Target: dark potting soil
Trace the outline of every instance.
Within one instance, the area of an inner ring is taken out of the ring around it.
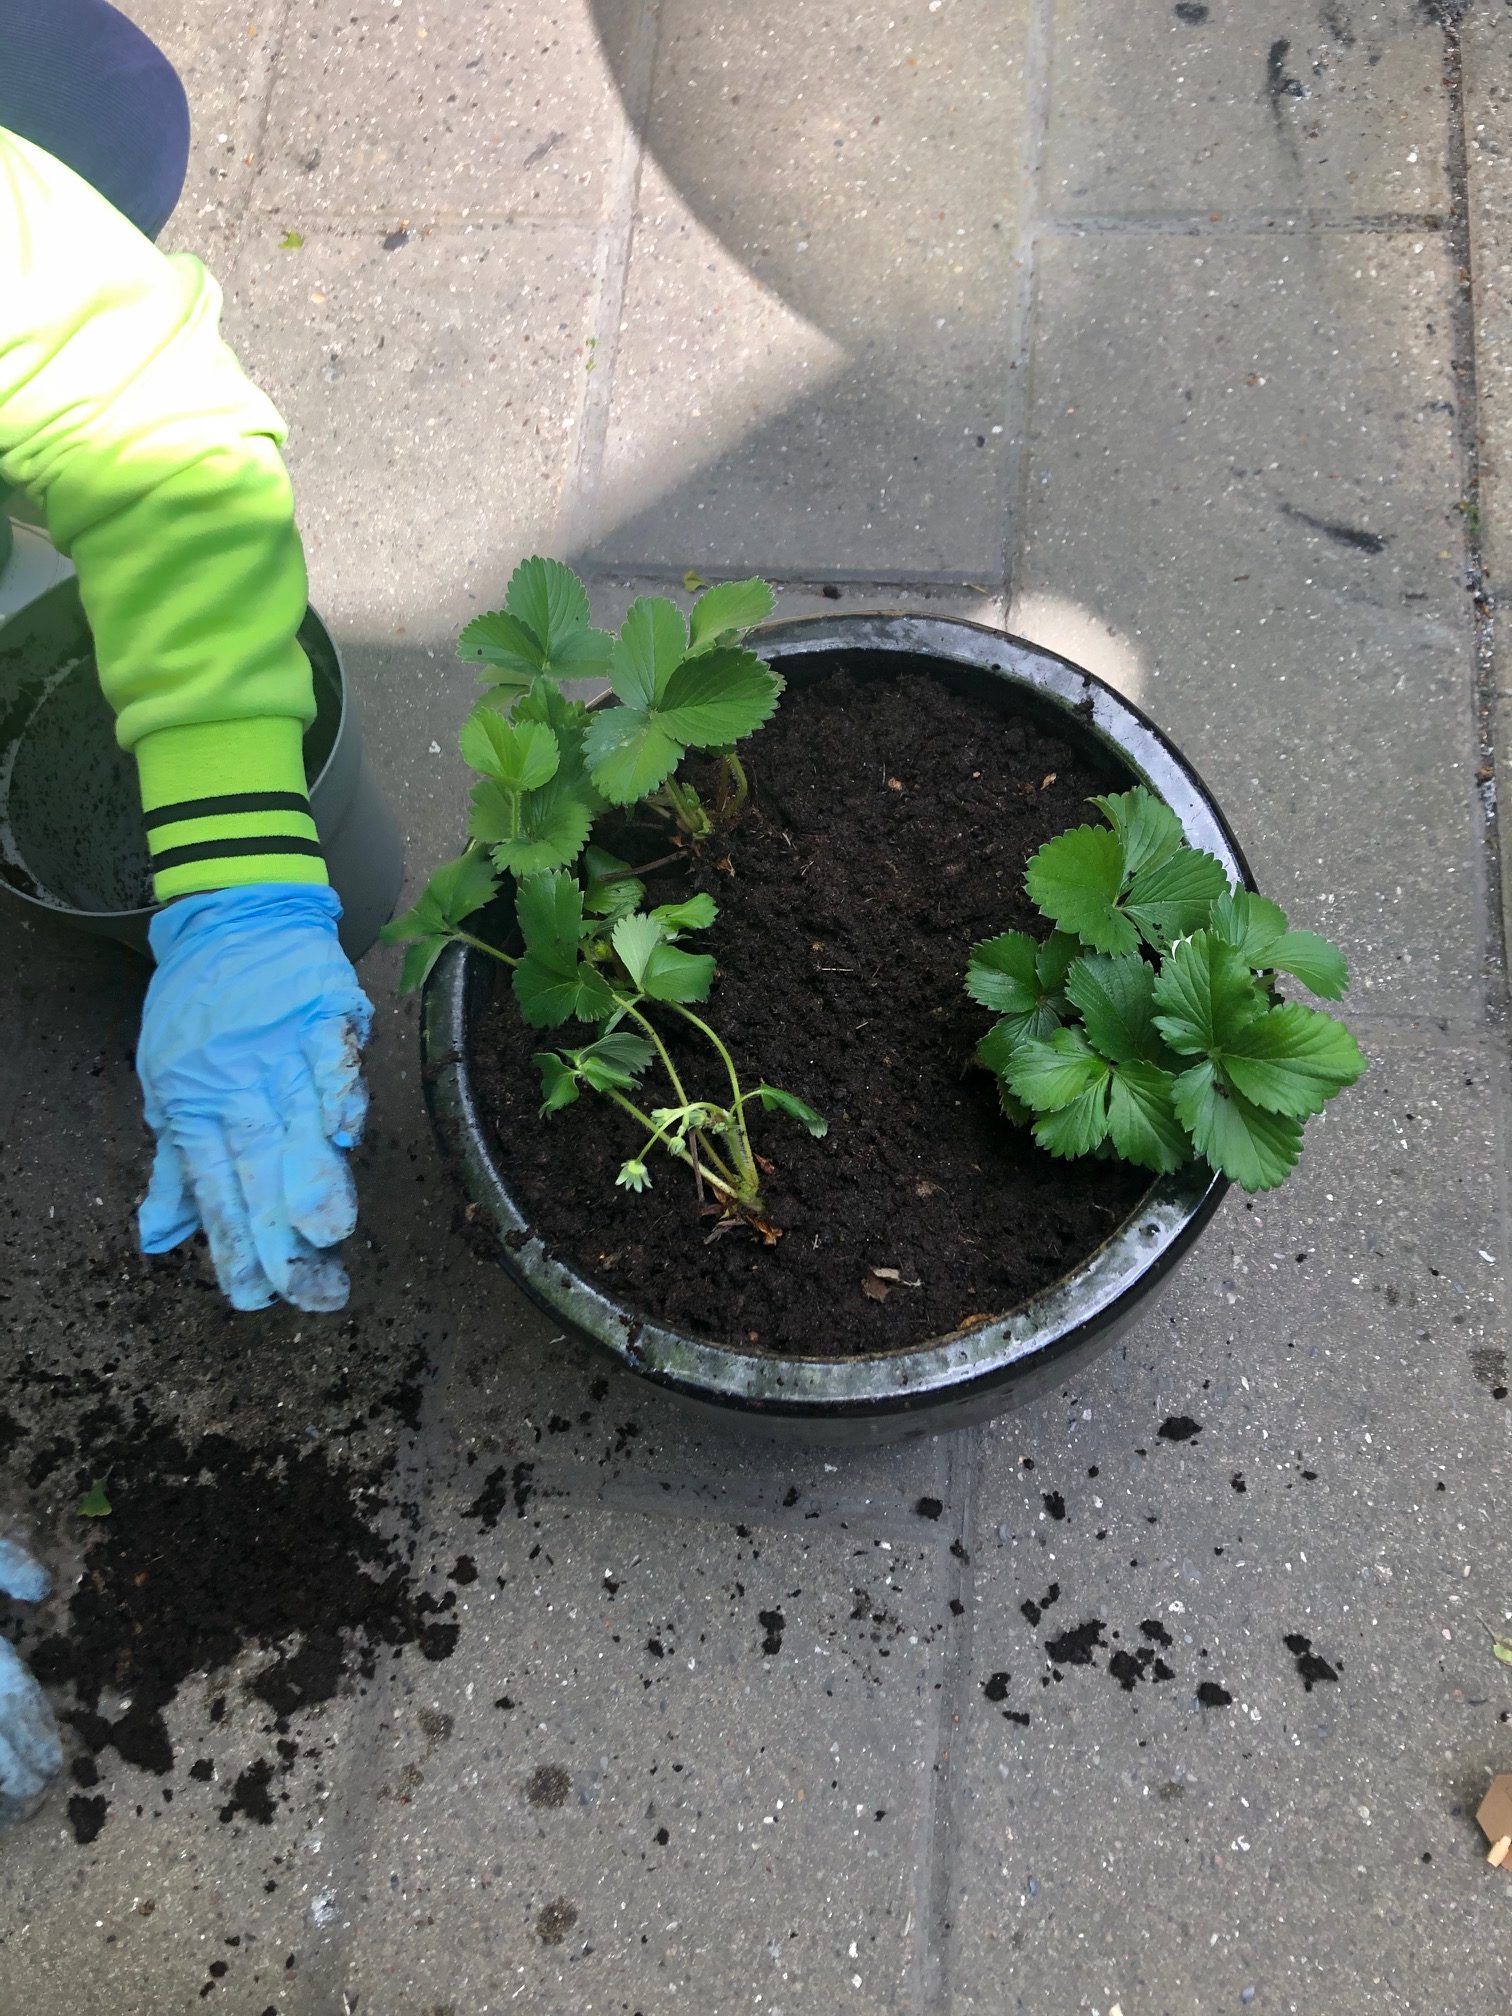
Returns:
[[[189,1676],[223,1668],[250,1649],[274,1654],[247,1685],[277,1719],[331,1699],[351,1675],[371,1676],[381,1649],[413,1646],[430,1660],[449,1657],[458,1635],[451,1593],[437,1598],[416,1587],[400,1550],[376,1529],[387,1482],[384,1463],[355,1473],[331,1461],[324,1448],[289,1438],[254,1447],[217,1432],[197,1434],[154,1416],[141,1399],[126,1410],[105,1396],[101,1378],[102,1398],[84,1414],[79,1437],[91,1460],[76,1473],[81,1483],[98,1468],[108,1474],[111,1514],[92,1523],[84,1566],[63,1630],[30,1645],[29,1662],[43,1684],[66,1691],[63,1718],[94,1756],[109,1748],[140,1769],[168,1774],[176,1763],[164,1712]],[[266,1821],[273,1815],[272,1763],[258,1759],[238,1779],[220,1816]],[[80,1841],[90,1840],[104,1820],[106,1800],[74,1797],[68,1808]],[[410,1398],[406,1385],[384,1402],[401,1413]]]
[[[972,1059],[991,1018],[966,998],[962,983],[971,944],[1005,929],[1047,930],[1023,891],[1026,860],[1048,838],[1095,817],[1088,795],[1127,786],[1030,722],[1010,718],[921,674],[837,671],[808,688],[795,687],[746,753],[753,798],[729,837],[651,877],[649,902],[665,902],[705,888],[721,908],[715,926],[699,939],[720,961],[706,1013],[731,1049],[749,1086],[764,1079],[799,1095],[829,1120],[828,1137],[815,1142],[783,1115],[756,1115],[755,1148],[775,1165],[766,1185],[767,1216],[784,1234],[774,1247],[744,1229],[711,1238],[688,1175],[664,1156],[652,1160],[653,1189],[638,1196],[615,1187],[615,1173],[641,1140],[630,1118],[590,1095],[544,1122],[533,1055],[554,1038],[523,1025],[504,978],[479,1028],[475,1052],[485,1109],[497,1129],[504,1174],[548,1248],[633,1307],[702,1337],[779,1353],[831,1357],[902,1349],[1019,1304],[1089,1255],[1134,1208],[1150,1176],[1111,1161],[1057,1162],[1001,1117],[992,1080]],[[670,1048],[711,1098],[727,1097],[708,1048],[678,1033]],[[668,851],[662,828],[605,833],[604,842],[630,860],[648,861]]]

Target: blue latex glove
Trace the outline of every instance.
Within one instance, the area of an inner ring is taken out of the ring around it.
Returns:
[[[356,1190],[343,1153],[361,1137],[367,1102],[359,1062],[373,1010],[337,940],[340,904],[332,889],[311,885],[265,883],[186,898],[161,910],[149,929],[157,966],[147,993],[137,1057],[147,1121],[157,1138],[156,1158],[138,1222],[143,1252],[163,1253],[204,1227],[220,1287],[238,1310],[258,1310],[280,1298],[306,1311],[333,1311],[345,1305],[350,1283],[330,1251],[354,1230]]]
[[[0,1639],[0,1830],[26,1816],[61,1769],[63,1754],[57,1724],[44,1693],[8,1640]],[[14,1542],[0,1540],[0,1592],[19,1601],[38,1602],[50,1591],[51,1580],[46,1570]]]

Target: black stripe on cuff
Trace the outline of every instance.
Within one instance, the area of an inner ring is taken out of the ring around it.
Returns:
[[[297,792],[264,791],[227,794],[183,801],[158,807],[144,816],[143,824],[147,831],[159,826],[208,817],[221,817],[240,813],[289,812],[308,814],[310,810],[307,794]]]
[[[268,835],[242,839],[227,839],[194,843],[171,848],[153,856],[152,869],[157,875],[178,866],[214,859],[263,855],[274,856],[291,854],[323,858],[323,849],[318,841],[291,836]]]

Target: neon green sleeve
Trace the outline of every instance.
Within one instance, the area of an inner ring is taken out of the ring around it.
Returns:
[[[218,332],[221,291],[195,258],[161,255],[123,216],[54,157],[0,128],[0,478],[41,503],[53,543],[73,560],[120,743],[136,757],[159,898],[264,880],[324,882],[327,877],[307,805],[301,737],[315,710],[310,668],[295,639],[306,605],[306,573],[280,448],[286,429],[272,404],[247,381]]]

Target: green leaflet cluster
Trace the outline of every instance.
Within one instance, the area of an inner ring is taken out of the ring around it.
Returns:
[[[1291,930],[1277,904],[1231,886],[1217,859],[1187,845],[1176,815],[1147,789],[1139,788],[1092,800],[1110,823],[1077,827],[1040,847],[1026,869],[1027,892],[1054,929],[1044,941],[1011,931],[973,947],[965,985],[972,998],[999,1018],[977,1047],[980,1061],[997,1076],[1004,1112],[1057,1157],[1108,1153],[1157,1172],[1173,1171],[1197,1154],[1251,1192],[1280,1185],[1299,1156],[1304,1121],[1368,1068],[1354,1038],[1337,1018],[1278,996],[1277,975],[1287,974],[1324,999],[1339,999],[1348,987],[1343,955],[1316,933]]]
[[[772,610],[772,590],[759,580],[723,584],[699,596],[688,617],[664,597],[634,602],[617,637],[592,628],[582,582],[563,564],[539,557],[522,562],[509,582],[504,609],[474,618],[459,639],[460,656],[484,667],[491,683],[460,733],[461,754],[474,772],[468,850],[436,870],[415,906],[384,929],[387,941],[405,944],[401,988],[420,987],[448,942],[463,941],[509,966],[520,1012],[530,1028],[555,1029],[575,1020],[598,1031],[586,1044],[537,1053],[546,1117],[591,1091],[627,1111],[647,1138],[616,1180],[638,1191],[652,1182],[646,1157],[659,1148],[689,1169],[700,1193],[774,1237],[761,1218],[760,1173],[746,1118],[749,1105],[786,1112],[818,1137],[827,1124],[795,1095],[765,1084],[744,1090],[726,1045],[689,1004],[705,1002],[716,971],[712,955],[684,950],[678,940],[715,922],[715,902],[706,894],[646,909],[646,880],[627,863],[590,843],[594,823],[608,807],[638,805],[677,828],[695,845],[743,804],[748,786],[734,746],[771,717],[783,683],[740,639]],[[715,1100],[691,1096],[652,1018],[677,1016],[695,1028],[716,1055],[730,1091]],[[511,877],[522,953],[508,955],[467,927],[499,894]],[[719,801],[711,813],[674,773],[689,748],[723,758]],[[561,678],[607,677],[617,704],[590,709],[562,691]],[[673,1101],[646,1111],[639,1102],[643,1077],[656,1066],[664,1071]]]
[[[472,793],[471,837],[489,847],[496,867],[517,877],[568,865],[577,858],[603,808],[649,801],[695,838],[705,837],[714,824],[693,790],[672,776],[689,748],[725,754],[727,800],[743,802],[746,783],[733,746],[770,718],[782,690],[780,678],[740,641],[773,607],[772,591],[759,579],[723,584],[698,597],[688,618],[667,598],[642,598],[631,605],[617,638],[590,626],[587,595],[577,577],[561,563],[537,557],[522,562],[509,583],[505,609],[475,617],[459,639],[459,655],[484,667],[492,683],[461,734],[461,754],[482,779]],[[618,704],[592,710],[562,693],[559,678],[606,677]]]

